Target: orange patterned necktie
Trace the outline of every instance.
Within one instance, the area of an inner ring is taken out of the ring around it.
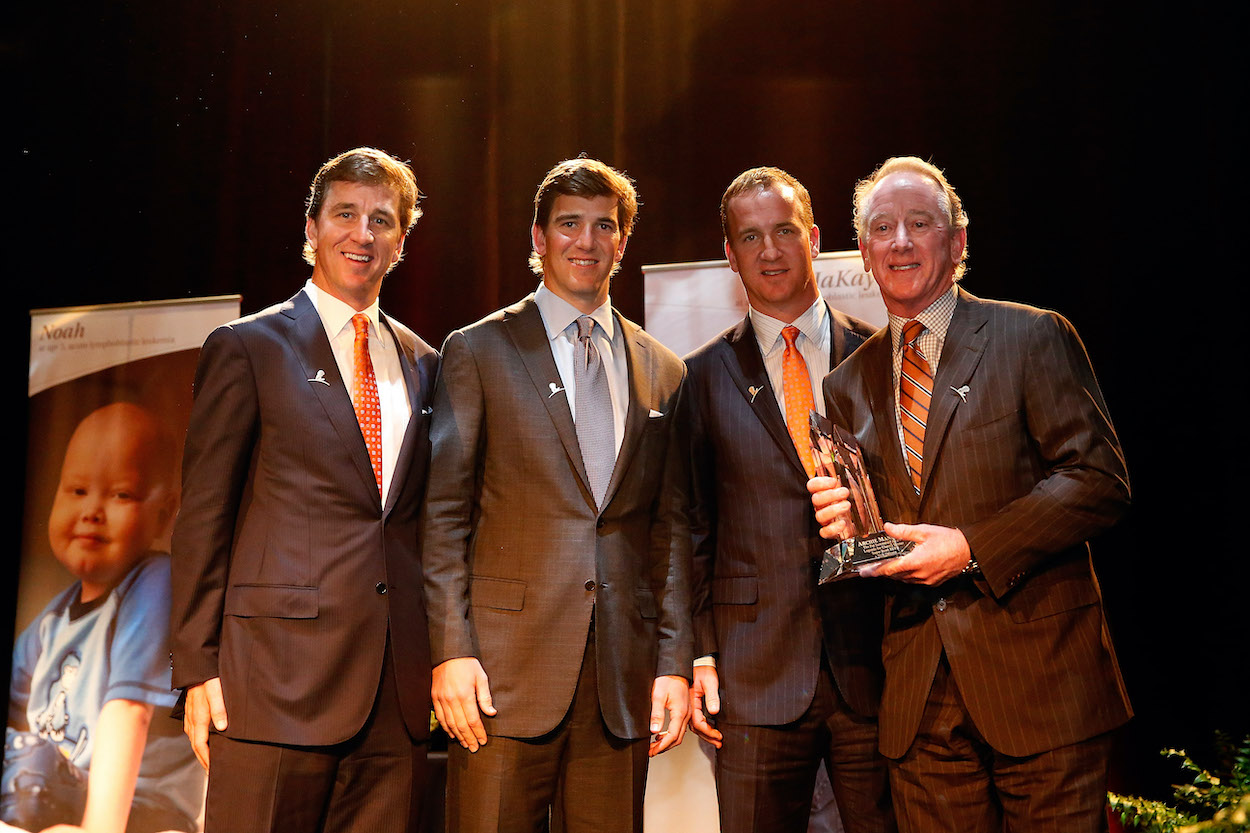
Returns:
[[[381,494],[382,480],[382,441],[380,407],[375,375],[368,348],[368,316],[356,313],[351,320],[355,331],[354,352],[354,373],[352,389],[352,403],[365,441],[378,488]]]
[[[814,476],[815,468],[810,439],[810,412],[815,409],[809,372],[805,360],[794,343],[800,331],[792,324],[781,330],[786,346],[783,355],[783,393],[785,401],[787,427],[804,468],[809,478]]]
[[[920,494],[924,439],[933,386],[933,378],[929,363],[916,342],[924,329],[923,323],[912,319],[904,325],[902,337],[902,359],[899,386],[900,416],[908,466],[915,493]]]

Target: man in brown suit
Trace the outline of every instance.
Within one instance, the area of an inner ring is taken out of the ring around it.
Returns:
[[[327,161],[313,181],[307,208],[305,256],[313,275],[289,301],[216,329],[201,349],[183,465],[183,504],[172,535],[172,685],[185,691],[185,732],[209,774],[205,826],[208,833],[351,831],[405,833],[417,825],[426,770],[430,666],[426,640],[417,528],[428,457],[428,403],[438,362],[436,351],[377,307],[383,279],[400,259],[407,233],[420,215],[417,185],[409,166],[378,150],[360,147]]]
[[[448,774],[449,831],[541,831],[552,813],[565,831],[640,831],[647,758],[680,742],[685,725],[693,655],[689,607],[690,538],[685,513],[687,470],[679,438],[685,367],[677,357],[611,308],[608,283],[624,253],[638,202],[629,179],[597,160],[574,158],[551,169],[535,196],[531,267],[543,279],[535,294],[447,337],[444,366],[435,389],[431,430],[432,456],[423,539],[436,717],[453,737]],[[672,713],[667,732],[662,732],[665,711]]]
[[[911,553],[866,572],[890,579],[883,653],[886,676],[879,717],[881,750],[888,757],[898,824],[903,831],[1103,831],[1110,731],[1132,715],[1108,632],[1086,540],[1116,522],[1129,504],[1129,489],[1123,456],[1082,342],[1063,316],[1031,307],[979,299],[957,286],[966,249],[967,220],[958,197],[937,168],[914,157],[890,159],[856,188],[855,214],[862,256],[881,289],[891,322],[824,380],[830,419],[856,434],[892,537],[916,543]],[[846,491],[820,477],[809,484],[826,537],[846,535]]]

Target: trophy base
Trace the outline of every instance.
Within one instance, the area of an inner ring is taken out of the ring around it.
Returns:
[[[821,562],[818,583],[823,584],[857,576],[862,566],[903,556],[914,547],[913,542],[902,541],[889,537],[884,531],[842,541],[827,549]]]

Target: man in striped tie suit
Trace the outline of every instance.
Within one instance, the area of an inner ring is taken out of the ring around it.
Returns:
[[[891,786],[900,828],[905,831],[1102,831],[1111,730],[1128,720],[1131,711],[1105,621],[1086,539],[1114,524],[1130,503],[1123,455],[1083,345],[1069,322],[1054,312],[977,298],[956,284],[964,269],[968,222],[958,196],[937,167],[913,157],[892,158],[857,186],[854,205],[859,248],[882,292],[891,321],[823,382],[831,420],[854,433],[864,454],[890,536],[916,543],[910,554],[878,566],[874,575],[888,579],[887,626],[883,649],[886,677],[879,718],[881,751],[890,759]],[[844,490],[823,477],[809,483],[826,538],[849,534]]]

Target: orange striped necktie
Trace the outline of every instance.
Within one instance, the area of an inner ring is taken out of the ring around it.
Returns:
[[[787,427],[799,457],[809,478],[814,476],[815,468],[810,439],[810,412],[815,408],[809,372],[805,360],[797,348],[795,342],[800,332],[797,327],[791,325],[783,328],[782,335],[786,345],[783,355],[783,393],[785,401]]]
[[[928,362],[917,342],[924,329],[924,325],[915,319],[904,324],[902,338],[902,359],[899,386],[900,415],[907,460],[913,486],[917,494],[920,494],[923,462],[923,445],[933,386],[933,376]]]
[[[375,374],[368,347],[368,316],[358,312],[351,320],[355,331],[354,352],[354,371],[351,397],[353,405],[368,452],[378,488],[381,494],[382,482],[382,444],[380,406]]]

